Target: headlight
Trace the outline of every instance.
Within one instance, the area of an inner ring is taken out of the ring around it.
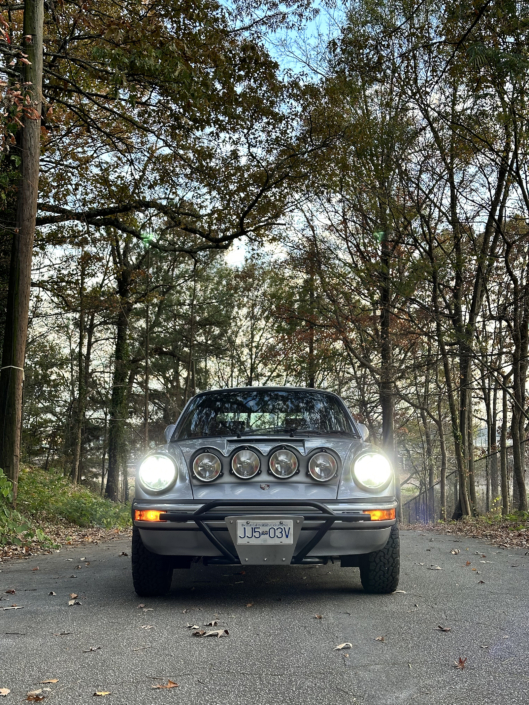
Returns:
[[[257,455],[252,450],[244,449],[237,452],[232,458],[231,465],[233,473],[238,477],[242,479],[249,479],[255,476],[259,472],[260,466],[260,461]]]
[[[193,473],[198,479],[204,482],[211,482],[218,478],[222,470],[221,460],[214,453],[201,453],[193,460]]]
[[[362,454],[354,463],[353,468],[353,476],[357,485],[363,489],[368,490],[378,490],[382,489],[389,484],[392,474],[392,468],[387,458],[383,455],[379,453]]]
[[[148,457],[141,463],[138,474],[139,482],[149,491],[156,492],[160,492],[169,488],[176,478],[176,468],[174,463],[170,457],[162,455],[154,455]]]
[[[298,466],[298,461],[296,455],[290,451],[282,449],[274,452],[270,459],[269,464],[270,470],[272,474],[279,478],[284,479],[291,477],[296,473]]]
[[[318,452],[310,458],[308,469],[310,475],[317,481],[324,482],[333,478],[336,474],[338,466],[336,459],[329,453],[325,452]]]

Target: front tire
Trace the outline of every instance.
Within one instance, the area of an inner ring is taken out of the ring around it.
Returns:
[[[400,569],[400,542],[398,525],[394,524],[391,528],[390,536],[384,548],[380,550],[368,554],[363,557],[360,566],[360,573],[362,585],[366,592],[374,594],[388,594],[393,592],[398,588]]]
[[[140,533],[138,528],[134,526],[132,540],[132,575],[134,588],[139,597],[146,597],[161,596],[166,594],[170,590],[172,578],[173,568],[170,562],[166,557],[155,554],[149,551],[144,545],[141,539]]]

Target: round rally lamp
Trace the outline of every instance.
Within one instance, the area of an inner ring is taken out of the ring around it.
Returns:
[[[280,479],[286,479],[292,477],[297,472],[298,466],[298,461],[296,455],[290,451],[285,449],[281,449],[274,452],[270,459],[269,464],[270,470],[273,475]]]
[[[231,461],[232,472],[241,479],[250,479],[258,473],[260,468],[260,460],[256,453],[248,449],[242,449],[234,455]]]
[[[139,468],[138,474],[138,478],[142,486],[149,492],[162,492],[167,490],[174,482],[176,478],[176,468],[173,460],[168,455],[151,455],[144,459]]]
[[[205,452],[196,456],[193,462],[193,473],[197,479],[203,482],[211,482],[217,479],[221,475],[222,469],[221,461],[215,453]]]
[[[383,489],[390,483],[392,475],[392,469],[389,461],[382,453],[373,452],[363,454],[354,461],[353,468],[353,477],[356,484],[361,488],[368,491],[379,491]]]
[[[338,468],[338,464],[335,458],[328,452],[317,452],[310,458],[308,466],[308,472],[313,479],[320,482],[325,482],[330,480],[335,477]]]

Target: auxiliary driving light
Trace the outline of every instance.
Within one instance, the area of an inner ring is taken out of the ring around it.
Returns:
[[[269,465],[271,473],[278,478],[283,479],[289,478],[297,472],[298,466],[298,461],[296,455],[290,451],[285,449],[280,449],[273,453],[269,461]]]
[[[325,452],[318,452],[309,459],[308,470],[312,478],[320,482],[325,482],[331,480],[336,474],[338,466],[336,459],[329,453]]]
[[[193,462],[193,472],[196,478],[204,482],[211,482],[217,479],[220,475],[222,471],[222,467],[220,459],[214,453],[206,452],[198,455]]]
[[[249,479],[255,476],[259,472],[260,466],[260,460],[256,453],[248,449],[244,449],[237,452],[233,457],[231,461],[231,467],[234,474],[241,479]]]

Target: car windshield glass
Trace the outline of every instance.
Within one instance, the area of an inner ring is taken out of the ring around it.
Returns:
[[[178,440],[209,437],[287,434],[292,435],[311,435],[337,434],[353,435],[353,430],[347,417],[343,406],[337,398],[329,394],[307,390],[256,389],[249,390],[219,391],[196,397],[188,409],[180,427],[178,435]]]

